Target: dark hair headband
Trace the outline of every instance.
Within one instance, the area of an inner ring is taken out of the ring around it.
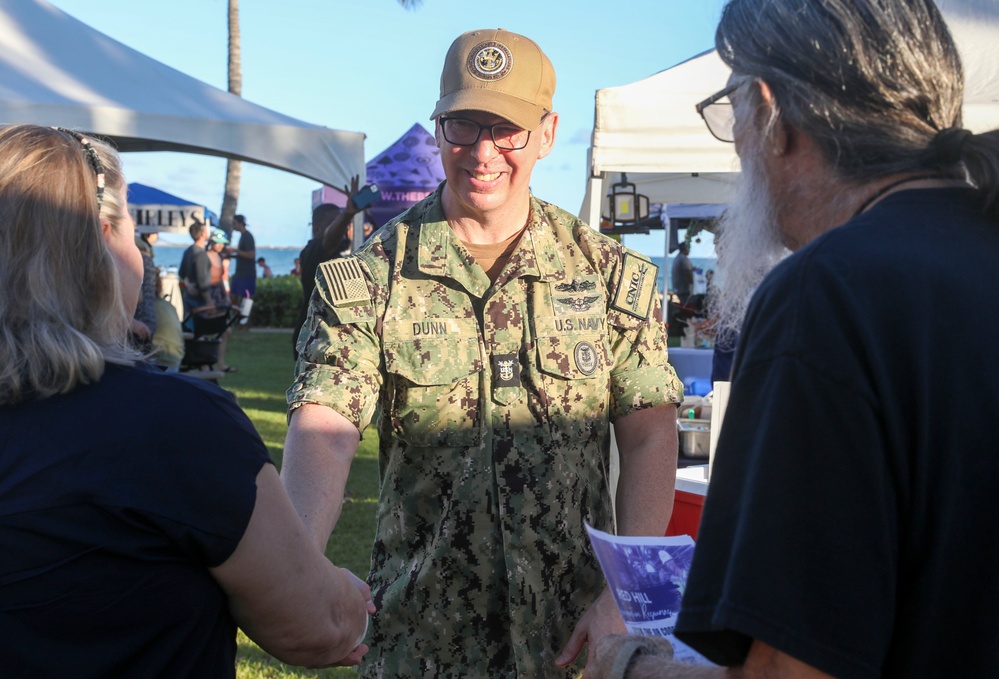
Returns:
[[[90,164],[95,172],[97,188],[97,202],[98,210],[102,208],[103,197],[105,186],[105,174],[103,165],[96,150],[88,139],[79,132],[65,128],[59,127],[55,127],[54,129],[70,135],[80,142],[82,146]]]

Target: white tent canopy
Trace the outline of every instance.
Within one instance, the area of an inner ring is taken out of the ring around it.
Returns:
[[[122,151],[173,151],[228,157],[273,167],[335,186],[348,184],[352,175],[364,173],[363,133],[338,131],[298,120],[255,104],[179,72],[112,39],[41,0],[0,0],[0,123],[30,123],[62,126],[110,138]]]
[[[652,203],[727,203],[739,165],[733,146],[712,138],[694,106],[722,88],[731,73],[712,49],[636,83],[597,90],[593,141],[589,152],[590,175],[579,217],[594,225],[602,214],[608,214],[606,195],[610,184],[620,181],[622,171]],[[978,133],[999,127],[999,3],[994,0],[937,0],[957,43],[964,67],[966,84],[963,126]]]

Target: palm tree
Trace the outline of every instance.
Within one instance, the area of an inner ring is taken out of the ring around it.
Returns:
[[[228,0],[228,92],[241,96],[242,87],[238,0]],[[241,170],[241,161],[229,159],[227,164],[224,196],[220,213],[221,228],[231,233],[231,224],[236,212],[240,186]]]
[[[238,0],[228,0],[228,92],[241,97],[242,82]],[[236,213],[239,194],[241,173],[241,161],[229,159],[227,165],[224,195],[220,215],[221,228],[230,233],[233,218]],[[399,4],[407,10],[416,9],[424,0],[398,0]]]

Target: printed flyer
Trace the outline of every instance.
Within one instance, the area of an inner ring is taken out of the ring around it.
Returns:
[[[680,607],[694,550],[694,541],[690,536],[648,537],[614,536],[587,525],[591,543],[630,634],[665,637],[674,647],[674,659],[678,662],[702,665],[711,665],[710,661],[674,637],[673,633]]]

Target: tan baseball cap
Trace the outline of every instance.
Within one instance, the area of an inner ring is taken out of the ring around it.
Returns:
[[[532,130],[537,127],[544,113],[551,110],[556,81],[553,65],[536,43],[526,37],[501,29],[484,29],[464,33],[453,42],[446,56],[441,78],[440,96],[430,120],[450,112],[462,110],[482,111],[498,115],[525,129]]]

